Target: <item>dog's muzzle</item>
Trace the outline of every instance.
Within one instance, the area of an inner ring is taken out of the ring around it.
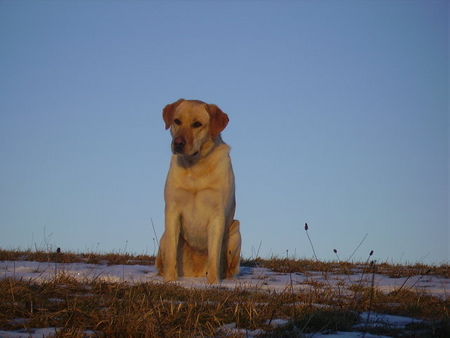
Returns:
[[[183,137],[179,136],[173,139],[172,146],[173,152],[176,154],[183,154],[185,150],[186,141]]]

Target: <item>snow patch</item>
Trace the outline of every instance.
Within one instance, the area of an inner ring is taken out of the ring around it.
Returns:
[[[422,323],[423,321],[421,320],[403,316],[374,313],[362,312],[360,316],[361,323],[354,326],[354,328],[358,328],[371,327],[371,328],[378,327],[383,327],[387,326],[393,328],[400,329],[404,329],[407,325],[415,323]],[[368,317],[370,322],[366,323],[366,322]]]

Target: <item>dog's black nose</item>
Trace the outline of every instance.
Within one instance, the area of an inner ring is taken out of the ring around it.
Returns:
[[[183,153],[186,142],[184,138],[182,137],[176,137],[173,141],[173,148],[175,153]]]

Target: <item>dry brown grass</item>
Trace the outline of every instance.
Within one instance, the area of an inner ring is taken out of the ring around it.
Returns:
[[[13,261],[21,260],[28,261],[47,262],[70,263],[80,263],[118,265],[134,265],[138,264],[143,265],[155,265],[155,257],[147,255],[135,255],[127,253],[106,253],[102,254],[98,253],[91,253],[55,252],[49,252],[41,250],[28,250],[24,251],[18,250],[6,250],[0,249],[0,261],[4,261],[8,260]]]
[[[434,297],[409,289],[401,289],[387,294],[377,291],[367,282],[353,287],[350,293],[342,293],[338,286],[311,283],[309,291],[295,291],[287,286],[284,292],[277,293],[260,290],[237,289],[231,290],[214,287],[203,289],[189,289],[170,283],[143,283],[139,284],[111,283],[98,280],[79,281],[63,273],[57,273],[52,281],[36,283],[30,281],[10,279],[0,279],[0,330],[12,330],[51,327],[59,328],[57,332],[61,336],[85,336],[88,331],[98,336],[140,336],[163,337],[219,336],[230,333],[223,329],[223,325],[233,323],[244,331],[231,333],[237,336],[245,336],[245,331],[260,329],[268,336],[291,336],[309,332],[322,332],[328,330],[352,330],[352,326],[359,321],[359,313],[369,311],[407,316],[426,320],[422,325],[409,327],[406,334],[412,336],[445,336],[449,334],[450,300]],[[0,250],[0,260],[25,260],[51,261],[56,258],[61,262],[99,262],[111,264],[152,264],[154,257],[113,254],[109,255],[59,254],[36,252],[11,252]],[[243,264],[263,266],[279,271],[288,273],[313,271],[372,274],[376,267],[345,263],[331,263],[302,260],[275,259],[269,260],[243,260]],[[381,264],[376,272],[389,271],[403,275],[433,268],[424,266],[400,267]],[[393,328],[385,327],[367,330],[370,332],[397,335],[406,333]],[[270,325],[274,319],[287,319],[290,323],[280,329]],[[441,273],[443,267],[437,268],[433,273]]]
[[[299,272],[300,273],[306,273],[312,271],[318,271],[326,273],[343,274],[360,274],[369,267],[368,262],[330,262],[304,259],[291,259],[274,257],[270,259],[255,258],[257,259],[243,259],[241,264],[249,266],[257,266],[269,268],[276,272],[291,273]],[[406,265],[382,263],[377,265],[377,272],[393,278],[407,277],[425,275],[433,275],[450,278],[450,272],[449,265],[443,264],[444,265],[431,266],[422,264]]]

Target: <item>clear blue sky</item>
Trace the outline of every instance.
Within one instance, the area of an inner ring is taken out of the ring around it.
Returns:
[[[449,10],[448,1],[26,1],[0,1],[0,248],[60,247],[67,251],[121,251],[154,253],[152,218],[159,237],[163,230],[163,189],[170,156],[170,137],[160,116],[163,106],[181,97],[199,99],[219,105],[231,118],[222,138],[231,145],[237,184],[237,218],[241,220],[244,257],[253,256],[261,243],[260,256],[293,255],[309,258],[313,255],[302,225],[308,221],[317,256],[322,259],[334,259],[333,248],[346,260],[364,236],[369,234],[353,258],[365,260],[372,248],[378,261],[441,263],[449,259],[448,142],[449,53],[448,48]]]

